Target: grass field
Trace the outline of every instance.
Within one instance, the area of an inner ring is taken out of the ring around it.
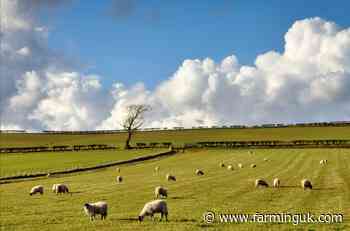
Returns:
[[[0,222],[3,231],[20,230],[46,231],[79,230],[192,230],[245,230],[350,230],[350,150],[340,149],[295,149],[265,150],[254,150],[254,154],[248,154],[246,150],[212,150],[188,151],[166,158],[121,167],[121,174],[126,180],[120,184],[115,184],[115,178],[118,173],[112,168],[61,177],[19,182],[1,185]],[[284,212],[293,213],[310,212],[316,215],[323,213],[343,213],[345,221],[341,224],[303,224],[295,226],[291,224],[221,224],[217,221],[212,224],[205,224],[202,219],[202,214],[208,210],[218,213],[277,213]],[[147,219],[140,224],[136,219],[145,202],[152,200],[154,196],[154,186],[163,185],[169,189],[168,205],[169,209],[169,222],[160,222]],[[97,220],[91,223],[83,212],[82,207],[85,202],[93,202],[105,199],[109,206],[109,214],[105,221]],[[281,188],[254,189],[254,181],[257,177],[266,179],[270,183],[275,176],[281,179]],[[73,193],[69,195],[55,196],[50,190],[53,183],[66,183]],[[43,196],[37,195],[30,197],[28,194],[31,187],[42,183],[46,190]],[[308,178],[314,183],[314,190],[304,192],[299,185],[302,178]],[[219,167],[220,161],[237,166],[238,163],[242,163],[247,167],[230,171]],[[167,182],[164,175],[169,172],[177,175],[177,182]],[[196,168],[203,168],[205,176],[196,176],[194,172]],[[321,167],[319,163],[319,159],[328,159],[329,165]],[[158,164],[161,170],[158,175],[152,171]],[[252,163],[258,164],[255,170],[246,166]],[[264,162],[267,157],[270,161]]]
[[[189,143],[203,141],[213,141],[252,140],[293,140],[304,139],[308,140],[317,139],[350,139],[350,127],[300,127],[278,128],[260,128],[238,129],[202,129],[194,130],[172,131],[163,131],[141,132],[136,133],[132,143],[141,142],[171,142],[174,144],[181,145],[185,143]],[[49,145],[49,146],[56,145],[91,144],[115,144],[122,147],[126,138],[126,133],[117,133],[115,134],[99,134],[77,135],[67,135],[29,134],[0,134],[0,147],[21,147],[26,146]]]
[[[46,173],[54,171],[59,171],[78,168],[95,166],[99,164],[103,164],[117,161],[128,160],[137,157],[149,155],[162,150],[162,149],[156,150],[158,149],[149,150],[124,150],[92,151],[66,152],[48,152],[34,153],[0,154],[0,162],[1,166],[0,171],[0,177],[29,174],[42,173]]]

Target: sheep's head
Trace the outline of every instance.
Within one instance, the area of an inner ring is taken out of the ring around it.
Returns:
[[[144,217],[142,216],[138,216],[139,223],[140,222],[142,222]]]

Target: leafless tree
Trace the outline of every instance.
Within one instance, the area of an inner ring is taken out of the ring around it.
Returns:
[[[126,130],[128,134],[125,145],[125,149],[131,149],[130,142],[133,134],[143,125],[144,121],[144,113],[150,110],[151,110],[150,106],[142,104],[138,104],[140,105],[129,105],[127,108],[127,114],[125,118],[122,122],[122,127]]]

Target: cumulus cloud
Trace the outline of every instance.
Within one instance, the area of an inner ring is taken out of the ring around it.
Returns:
[[[126,88],[122,83],[116,83],[108,90],[101,86],[100,76],[88,74],[74,68],[66,58],[54,53],[45,44],[50,31],[29,14],[24,14],[18,4],[23,2],[4,0],[5,12],[1,17],[3,31],[2,32],[1,57],[4,62],[1,66],[1,128],[65,130],[110,129],[121,128],[120,123],[124,116],[126,106],[130,104],[148,104],[153,108],[146,116],[146,127],[202,126],[280,122],[318,121],[331,120],[350,120],[350,29],[339,28],[334,22],[329,22],[319,18],[313,18],[296,21],[285,35],[285,48],[283,53],[271,51],[258,55],[253,66],[241,65],[235,55],[229,56],[218,62],[210,58],[185,60],[170,77],[150,91],[142,82]]]

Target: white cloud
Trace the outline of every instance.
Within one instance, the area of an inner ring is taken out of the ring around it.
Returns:
[[[46,45],[48,30],[34,19],[17,9],[19,1],[4,1],[5,5],[5,26],[3,27],[1,57],[4,63],[0,68],[4,75],[0,76],[2,84],[0,103],[1,109],[2,127],[14,127],[26,129],[51,129],[55,130],[106,129],[120,128],[120,122],[125,112],[125,107],[129,104],[144,103],[150,105],[153,110],[148,113],[146,123],[147,127],[198,126],[229,124],[242,124],[328,120],[350,120],[350,29],[339,28],[335,23],[316,18],[296,21],[285,35],[285,49],[283,53],[271,51],[258,55],[253,66],[240,65],[237,57],[232,55],[217,63],[212,58],[185,60],[172,76],[160,83],[153,91],[148,90],[142,82],[126,88],[122,83],[115,83],[108,92],[102,87],[99,75],[83,74],[78,70],[72,72],[73,67],[63,57],[53,53]]]

